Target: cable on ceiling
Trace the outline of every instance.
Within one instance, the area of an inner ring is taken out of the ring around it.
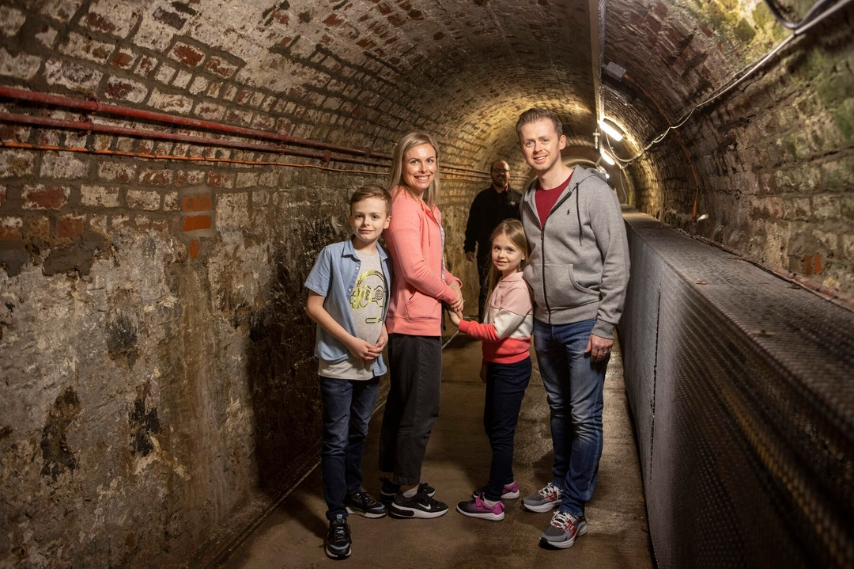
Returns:
[[[777,5],[775,0],[763,0],[777,21],[784,27],[788,29],[794,30],[799,28],[808,22],[814,17],[816,12],[825,4],[826,4],[835,0],[818,0],[810,9],[800,22],[792,22],[786,19]]]
[[[852,3],[853,0],[843,0],[818,12],[818,10],[832,0],[819,0],[793,30],[793,33],[756,62],[748,65],[737,73],[705,99],[696,105],[675,124],[671,125],[651,141],[639,152],[631,158],[623,158],[612,152],[612,156],[620,163],[621,167],[625,167],[648,151],[652,146],[660,142],[668,135],[670,131],[679,129],[688,121],[695,112],[709,105],[736,87],[769,61],[787,45],[830,16]],[[767,3],[774,0],[766,0]]]

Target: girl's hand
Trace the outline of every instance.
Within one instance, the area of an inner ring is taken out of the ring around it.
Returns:
[[[449,316],[452,322],[455,326],[459,327],[461,320],[462,320],[459,313],[453,311],[449,311]]]
[[[480,378],[482,382],[487,383],[487,364],[483,363],[481,367],[480,374]]]

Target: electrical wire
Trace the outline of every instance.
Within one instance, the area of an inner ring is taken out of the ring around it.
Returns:
[[[818,0],[810,9],[800,22],[792,22],[787,20],[782,14],[779,8],[774,0],[763,0],[777,21],[783,26],[789,29],[794,30],[799,28],[811,20],[815,13],[822,5],[827,3],[832,0]]]
[[[671,125],[660,134],[643,147],[643,149],[631,158],[623,158],[612,152],[615,159],[626,166],[644,154],[654,145],[660,142],[673,130],[681,128],[691,117],[697,111],[709,105],[736,87],[764,65],[791,42],[828,17],[852,3],[853,0],[843,0],[825,9],[813,17],[814,12],[831,0],[818,0],[793,31],[793,33],[756,62],[746,66],[705,99],[696,105],[681,119],[676,124]]]

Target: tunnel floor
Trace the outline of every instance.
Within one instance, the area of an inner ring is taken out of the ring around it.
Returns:
[[[568,550],[546,550],[537,545],[539,536],[551,520],[551,513],[540,514],[523,511],[520,500],[506,500],[505,520],[497,522],[468,518],[455,511],[455,505],[486,481],[491,455],[481,422],[484,387],[479,379],[480,343],[457,335],[443,352],[443,380],[440,416],[430,441],[421,479],[437,488],[436,498],[449,504],[450,512],[435,520],[366,519],[352,514],[349,519],[353,538],[353,555],[343,562],[350,567],[408,568],[428,566],[440,568],[479,567],[548,567],[651,568],[653,564],[638,457],[624,388],[622,358],[619,350],[614,350],[605,383],[604,447],[596,492],[586,511],[590,530]],[[324,554],[323,540],[327,527],[319,468],[315,469],[259,526],[220,568],[227,569],[312,568],[336,563]],[[550,479],[551,453],[546,397],[536,370],[525,395],[517,432],[514,470],[523,495],[535,492]],[[377,447],[382,412],[379,408],[371,423],[363,468],[364,488],[378,499]]]

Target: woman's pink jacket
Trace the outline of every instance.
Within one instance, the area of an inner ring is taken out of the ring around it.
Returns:
[[[441,301],[453,304],[458,294],[448,285],[462,282],[443,268],[443,236],[441,228],[441,213],[435,205],[429,206],[422,201],[414,198],[400,187],[394,193],[390,225],[384,232],[387,248],[393,260],[393,271],[390,300],[386,321],[387,332],[411,335],[441,336],[442,312]]]

